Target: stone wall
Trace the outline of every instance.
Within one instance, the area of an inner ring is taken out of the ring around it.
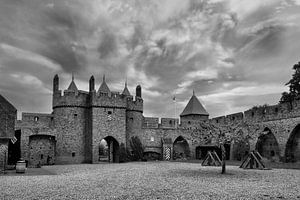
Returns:
[[[29,141],[29,166],[33,166],[33,167],[45,165],[53,165],[55,162],[55,147],[56,143],[55,138],[54,136],[44,135],[31,135]]]
[[[113,137],[118,143],[120,145],[121,143],[126,144],[126,109],[124,108],[116,108],[96,107],[92,107],[92,143],[91,145],[93,149],[92,153],[93,155],[92,163],[98,163],[99,161],[99,149],[100,141],[106,137],[109,136]]]
[[[59,107],[54,109],[53,116],[54,114],[54,120],[56,136],[56,153],[57,151],[56,158],[56,163],[60,164],[75,163],[82,163],[86,161],[85,156],[85,141],[86,137],[85,135],[87,132],[86,128],[87,118],[87,112],[88,112],[86,108],[78,107]]]
[[[14,130],[17,113],[17,111],[13,109],[8,109],[7,104],[3,99],[3,102],[0,102],[0,138],[12,138],[14,135]],[[1,97],[0,100],[2,99]]]

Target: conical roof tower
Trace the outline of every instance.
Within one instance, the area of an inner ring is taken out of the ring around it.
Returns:
[[[127,87],[127,81],[126,79],[125,86],[125,87],[122,93],[122,94],[126,96],[130,96],[131,95]]]
[[[67,90],[71,91],[78,92],[78,89],[74,81],[74,76],[72,73],[72,80]]]
[[[195,95],[194,91],[193,90],[193,94],[188,103],[181,114],[180,113],[180,117],[189,116],[193,115],[196,116],[209,116],[208,112],[205,109],[198,99]]]
[[[101,88],[99,88],[97,93],[100,94],[101,93],[106,94],[110,94],[111,92],[109,88],[106,83],[105,79],[105,75],[104,74],[102,83],[100,87]]]

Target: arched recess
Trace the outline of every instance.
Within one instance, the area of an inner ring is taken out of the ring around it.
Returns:
[[[55,163],[55,148],[56,144],[55,137],[50,135],[31,135],[29,138],[29,165],[32,166],[52,165]]]
[[[256,150],[264,157],[269,159],[273,159],[277,157],[279,157],[279,146],[275,136],[274,135],[270,129],[266,127],[263,132],[258,138],[256,145]]]
[[[190,157],[190,150],[189,145],[186,139],[185,139],[181,136],[180,136],[176,138],[173,144],[173,158],[174,160],[179,159],[186,159]]]
[[[119,144],[117,140],[113,137],[112,136],[108,136],[104,138],[100,141],[99,148],[99,161],[104,161],[112,163],[118,163],[119,161]]]
[[[290,135],[287,142],[286,147],[285,153],[286,161],[289,162],[295,162],[300,161],[300,124],[298,124],[293,130]]]

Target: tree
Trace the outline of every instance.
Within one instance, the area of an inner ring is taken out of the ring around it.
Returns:
[[[131,161],[130,160],[130,153],[123,143],[120,144],[119,153],[119,159],[120,163],[125,162]]]
[[[292,78],[288,83],[284,84],[289,86],[289,92],[284,92],[283,91],[282,96],[280,100],[280,103],[284,103],[286,102],[290,103],[295,100],[298,99],[300,99],[300,62],[299,62],[293,66],[293,70],[295,70],[294,75],[293,73]]]
[[[132,153],[131,157],[133,161],[138,161],[143,159],[143,157],[144,149],[142,144],[140,140],[137,136],[133,136],[132,138],[131,136],[130,144],[130,148],[131,146]]]

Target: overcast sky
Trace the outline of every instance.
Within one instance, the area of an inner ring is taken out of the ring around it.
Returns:
[[[193,90],[212,117],[243,111],[257,105],[277,103],[282,92],[289,89],[283,85],[291,78],[292,66],[300,60],[300,0],[99,0],[0,0],[0,93],[13,103],[19,112],[51,112],[52,78],[57,73],[60,78],[60,89],[66,89],[71,80],[71,72],[75,73],[75,81],[79,89],[88,91],[88,81],[91,75],[95,76],[97,90],[104,74],[111,91],[122,91],[127,76],[130,93],[135,94],[135,88],[139,83],[142,87],[144,102],[144,116],[174,117],[175,109],[172,97],[176,92],[178,116],[181,112],[192,94]]]

